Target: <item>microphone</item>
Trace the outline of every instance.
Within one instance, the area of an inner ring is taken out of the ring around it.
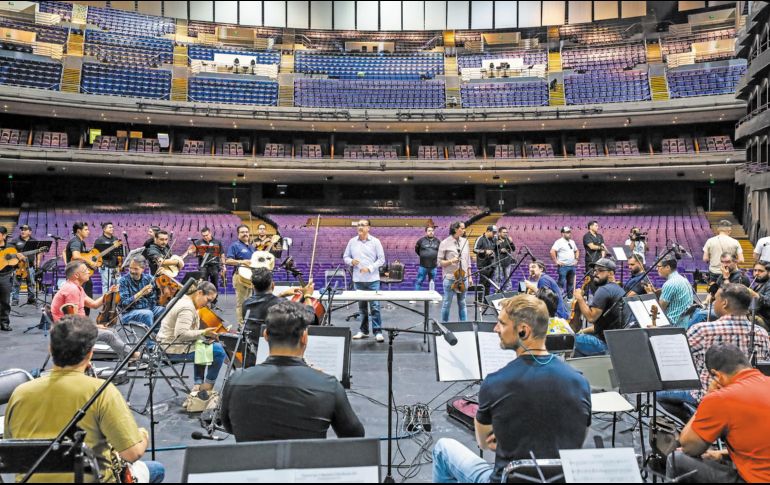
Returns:
[[[204,440],[221,441],[225,440],[225,438],[212,435],[207,435],[203,433],[200,431],[195,431],[191,433],[191,438],[195,440]]]
[[[47,237],[51,238],[55,240],[61,240],[64,238],[55,235],[49,234],[47,234]]]
[[[442,336],[445,340],[450,346],[454,346],[457,344],[458,340],[454,334],[442,324],[435,320],[431,319],[432,322]]]

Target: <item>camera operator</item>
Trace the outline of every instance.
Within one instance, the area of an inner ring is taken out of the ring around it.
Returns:
[[[629,238],[625,241],[625,246],[630,249],[631,253],[634,254],[634,253],[644,255],[646,254],[647,242],[646,244],[647,237],[647,233],[642,233],[638,227],[633,227],[629,234]]]

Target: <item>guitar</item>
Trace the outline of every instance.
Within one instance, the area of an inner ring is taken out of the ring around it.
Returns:
[[[16,248],[11,247],[0,251],[0,272],[7,267],[14,267],[18,266],[21,260],[18,255],[20,254],[28,258],[28,257],[44,251],[47,249],[40,249],[19,253]]]
[[[114,242],[110,247],[101,252],[97,249],[93,249],[84,255],[82,255],[85,262],[89,269],[89,272],[92,276],[96,269],[102,267],[103,263],[103,258],[110,253],[116,249],[122,246],[123,243],[119,240]]]

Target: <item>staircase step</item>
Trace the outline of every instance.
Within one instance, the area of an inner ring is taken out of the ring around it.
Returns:
[[[550,51],[548,54],[548,68],[549,72],[562,72],[562,59],[560,51]]]
[[[549,106],[562,106],[566,105],[564,90],[564,85],[561,83],[556,83],[554,90],[549,90]]]
[[[81,34],[76,34],[70,33],[68,37],[67,44],[67,54],[75,56],[83,56],[84,52],[84,36]]]
[[[173,78],[171,85],[171,100],[184,102],[188,101],[189,90],[188,92],[189,84],[187,78]]]
[[[187,45],[178,45],[174,47],[173,61],[174,59],[174,66],[184,67],[188,66],[188,57],[189,57]]]
[[[281,61],[279,71],[281,73],[293,73],[295,65],[295,58],[293,53],[289,54],[283,54],[281,57]]]
[[[651,76],[650,79],[651,96],[653,101],[664,101],[670,99],[670,95],[666,78],[665,76]]]
[[[81,69],[68,68],[64,68],[62,72],[61,84],[60,89],[62,92],[75,93],[80,93]]]
[[[659,43],[648,43],[647,46],[647,60],[648,64],[653,63],[658,63],[662,62],[662,55],[661,48]]]

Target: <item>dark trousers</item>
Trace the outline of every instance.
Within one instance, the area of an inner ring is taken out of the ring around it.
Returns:
[[[206,265],[200,269],[202,280],[211,282],[219,290],[220,274],[221,270],[219,266],[213,265]]]
[[[490,295],[490,290],[492,286],[490,281],[494,278],[496,267],[493,263],[492,259],[485,262],[477,262],[477,268],[487,268],[479,271],[479,282],[483,285],[484,289],[484,296]]]
[[[92,280],[89,279],[83,286],[84,291],[89,298],[93,298],[93,284]],[[86,307],[84,310],[86,315],[90,315],[90,309]]]
[[[680,482],[682,483],[745,483],[745,481],[740,477],[732,464],[728,464],[691,457],[680,451],[677,451],[668,456],[666,471],[667,478],[675,478],[694,470],[698,472]]]
[[[10,327],[11,295],[13,287],[13,278],[14,272],[12,271],[4,274],[0,274],[0,327],[7,328],[5,327]]]

